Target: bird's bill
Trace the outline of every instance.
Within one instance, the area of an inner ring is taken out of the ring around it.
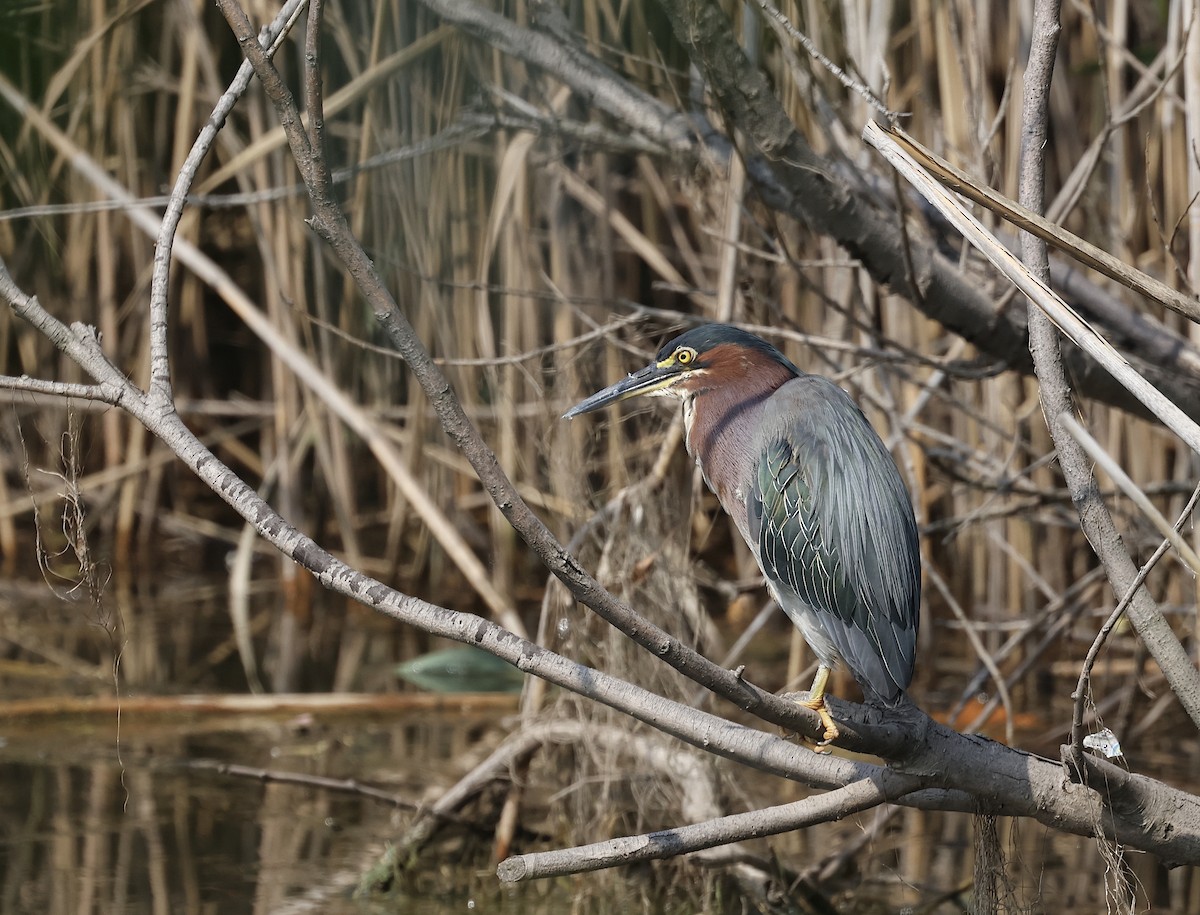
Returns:
[[[676,367],[658,364],[653,364],[631,374],[624,379],[592,395],[573,407],[562,416],[565,420],[600,409],[614,403],[637,396],[659,392],[673,384],[680,374]]]

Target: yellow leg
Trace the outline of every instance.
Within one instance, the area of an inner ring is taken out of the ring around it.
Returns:
[[[797,703],[817,712],[825,729],[823,739],[817,746],[824,746],[835,740],[841,735],[825,705],[824,696],[826,691],[830,670],[827,666],[819,666],[810,691],[810,698]]]

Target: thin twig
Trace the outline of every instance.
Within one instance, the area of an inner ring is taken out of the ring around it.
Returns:
[[[991,653],[987,651],[974,626],[954,596],[944,579],[931,564],[926,563],[924,568],[927,575],[961,624],[977,656],[990,675],[1003,705],[1005,714],[1005,742],[1011,746],[1014,742],[1013,722],[1014,712],[1010,694],[1004,677]]]
[[[306,773],[277,770],[231,763],[210,759],[197,758],[176,761],[154,762],[156,766],[177,767],[193,770],[210,771],[220,775],[248,779],[265,783],[286,784],[360,796],[385,804],[422,813],[465,825],[476,826],[482,825],[449,812],[431,812],[426,805],[408,800],[395,794],[363,783],[354,778],[340,779]]]
[[[7,390],[25,392],[69,399],[77,399],[115,405],[110,392],[100,385],[61,382],[32,378],[26,375],[18,376],[0,375],[0,387]]]
[[[1172,544],[1169,539],[1165,539],[1139,570],[1127,591],[1096,635],[1082,664],[1073,698],[1073,711],[1071,733],[1070,755],[1075,771],[1083,771],[1083,742],[1085,735],[1085,707],[1091,694],[1090,683],[1091,672],[1101,649],[1108,637],[1128,608],[1135,594],[1142,586],[1149,574]],[[1181,530],[1200,500],[1200,486],[1196,487],[1172,529],[1177,534]]]
[[[167,331],[168,317],[169,276],[173,248],[189,190],[194,182],[198,170],[228,115],[246,90],[253,75],[253,67],[245,60],[229,87],[221,97],[190,150],[180,170],[158,227],[150,295],[150,396],[161,409],[170,408],[173,399],[169,363]],[[261,40],[268,58],[275,52],[306,0],[288,0],[270,25],[262,29]]]
[[[789,19],[769,0],[755,0],[766,15],[777,35],[790,37],[802,46],[807,53],[848,89],[857,94],[872,108],[887,118],[891,122],[900,117],[900,113],[891,111],[875,94],[868,86],[850,76],[819,50],[809,37],[795,27]]]

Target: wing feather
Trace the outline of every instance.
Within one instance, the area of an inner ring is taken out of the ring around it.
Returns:
[[[891,456],[861,411],[841,388],[821,376],[806,375],[784,384],[766,404],[758,447],[760,459],[747,493],[748,526],[761,568],[791,618],[809,616],[799,625],[823,663],[844,661],[866,692],[893,703],[912,679],[920,601],[918,537],[910,498]]]

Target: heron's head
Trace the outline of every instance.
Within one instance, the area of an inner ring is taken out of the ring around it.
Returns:
[[[781,377],[796,377],[801,373],[778,349],[759,337],[730,325],[711,324],[697,327],[687,331],[663,346],[652,363],[579,403],[563,416],[569,419],[639,395],[674,397],[687,400],[704,391],[731,387],[751,393],[766,385],[778,386]]]

